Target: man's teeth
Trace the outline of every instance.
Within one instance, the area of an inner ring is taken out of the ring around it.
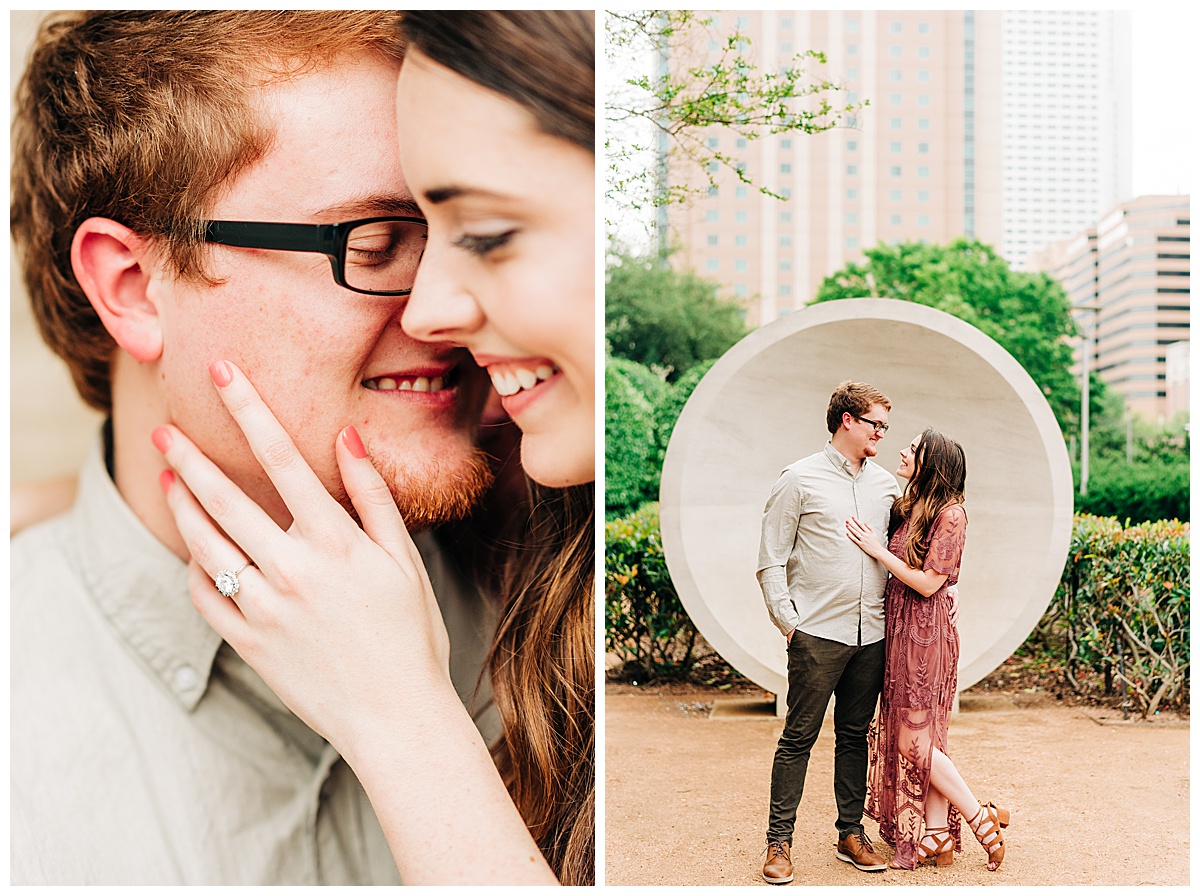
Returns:
[[[364,381],[363,385],[368,389],[385,391],[441,392],[445,387],[445,377],[439,376],[431,378],[426,377],[404,378],[381,377]]]
[[[543,364],[532,370],[525,368],[515,368],[508,372],[496,370],[488,370],[494,386],[500,396],[510,396],[524,389],[531,389],[540,382],[548,379],[558,372],[556,368],[547,364]]]

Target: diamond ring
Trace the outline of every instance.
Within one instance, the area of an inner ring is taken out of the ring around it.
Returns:
[[[240,585],[238,574],[252,563],[249,560],[236,570],[223,570],[218,573],[214,580],[216,588],[222,595],[228,598],[232,597],[239,591]]]

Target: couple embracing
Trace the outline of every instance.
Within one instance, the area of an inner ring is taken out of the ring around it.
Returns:
[[[956,689],[959,651],[956,589],[968,518],[963,508],[967,461],[960,444],[929,428],[902,450],[896,475],[908,481],[902,492],[890,473],[871,461],[888,427],[889,398],[871,385],[847,381],[833,391],[826,415],[830,439],[822,451],[787,466],[777,481],[764,510],[757,576],[772,620],[788,640],[787,718],[774,756],[764,880],[777,885],[793,881],[792,836],[811,749],[818,736],[830,697],[834,697],[837,858],[864,872],[884,871],[889,865],[876,852],[862,825],[863,812],[880,823],[880,835],[895,851],[889,867],[910,870],[927,861],[948,866],[961,848],[961,821],[965,819],[987,854],[987,869],[996,870],[1004,859],[1002,828],[1008,826],[1009,812],[977,801],[947,754],[947,729]]]

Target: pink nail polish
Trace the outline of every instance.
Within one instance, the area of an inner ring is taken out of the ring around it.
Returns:
[[[212,363],[209,368],[211,378],[217,386],[222,388],[228,385],[232,380],[232,370],[226,361],[220,360]]]
[[[347,426],[342,432],[342,437],[344,442],[352,455],[358,459],[362,459],[366,457],[367,453],[359,435],[353,426]]]
[[[165,495],[174,481],[175,475],[172,470],[165,470],[161,472],[159,479],[160,485]]]
[[[159,451],[165,454],[169,449],[171,442],[171,438],[169,430],[165,427],[158,427],[152,433],[152,442]]]

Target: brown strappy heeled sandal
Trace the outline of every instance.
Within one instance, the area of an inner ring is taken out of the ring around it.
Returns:
[[[953,862],[953,855],[956,844],[954,838],[950,835],[948,826],[944,827],[926,827],[925,833],[918,845],[919,855],[918,864],[922,865],[933,861],[938,867],[952,866]],[[925,842],[927,838],[933,841],[933,849],[928,848]]]
[[[1005,855],[1005,846],[1001,829],[1008,826],[1010,818],[1009,810],[1001,809],[990,803],[982,804],[979,812],[969,823],[977,839],[988,854],[988,870],[994,871],[1000,867]]]

